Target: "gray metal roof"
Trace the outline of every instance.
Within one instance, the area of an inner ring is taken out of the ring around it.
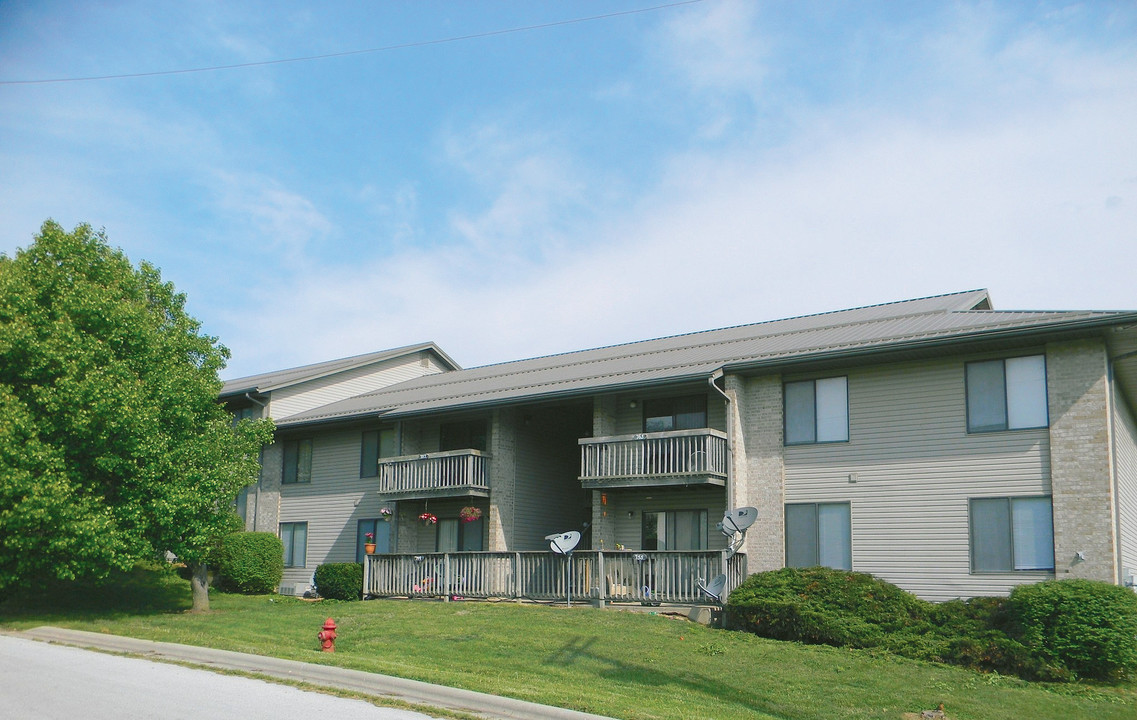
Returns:
[[[741,371],[842,356],[922,346],[968,338],[991,338],[1122,322],[1137,323],[1137,312],[1057,311],[992,311],[986,290],[972,291],[721,329],[498,364],[427,376],[320,407],[277,422],[281,427],[382,414],[389,417],[528,400],[708,377],[715,370]]]
[[[461,368],[433,342],[417,344],[282,370],[238,378],[225,381],[219,395],[223,398],[250,392],[263,393],[371,364],[425,351],[433,352],[443,363],[456,370]]]

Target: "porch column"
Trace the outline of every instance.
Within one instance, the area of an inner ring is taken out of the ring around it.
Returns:
[[[592,490],[592,545],[595,550],[611,550],[615,548],[615,540],[614,521],[603,501],[606,493],[599,490]],[[594,400],[592,437],[602,437],[616,435],[617,398],[613,396],[596,396]]]
[[[742,549],[747,555],[747,569],[749,573],[778,569],[784,566],[784,505],[783,412],[781,375],[775,375],[747,378],[728,374],[725,378],[725,390],[732,400],[729,406],[734,445],[732,458],[734,473],[731,494],[727,501],[731,509],[744,506],[752,506],[758,509],[758,519],[748,532]]]
[[[490,491],[488,529],[488,550],[498,552],[515,550],[513,539],[514,533],[516,481],[516,462],[515,458],[516,438],[515,413],[512,408],[495,409],[492,414],[489,447],[490,457],[488,470]]]
[[[1046,350],[1046,364],[1050,430],[1050,455],[1055,564],[1056,579],[1083,578],[1115,583],[1119,582],[1112,469],[1109,414],[1108,362],[1104,343],[1098,339],[1048,344]]]

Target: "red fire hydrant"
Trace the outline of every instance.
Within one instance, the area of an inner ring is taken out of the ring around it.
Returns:
[[[332,618],[327,618],[323,626],[322,631],[317,634],[317,638],[322,642],[322,652],[335,652],[335,640],[337,636],[336,630],[337,626]]]

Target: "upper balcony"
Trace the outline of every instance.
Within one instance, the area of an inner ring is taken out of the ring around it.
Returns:
[[[378,462],[379,495],[388,497],[408,499],[469,496],[489,497],[489,489],[487,468],[489,456],[479,450],[463,449],[415,455],[381,458]]]
[[[580,439],[581,453],[580,479],[583,487],[589,489],[683,485],[711,485],[724,486],[727,474],[727,438],[724,432],[704,428]]]

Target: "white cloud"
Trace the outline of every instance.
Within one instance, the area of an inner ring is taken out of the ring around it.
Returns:
[[[563,216],[581,213],[582,187],[602,170],[582,167],[541,135],[482,125],[455,137],[453,159],[488,190],[484,207],[453,215],[463,243],[414,250],[360,267],[310,267],[297,282],[267,290],[258,309],[229,318],[247,346],[235,348],[246,372],[433,339],[463,364],[471,365],[930,294],[988,287],[999,307],[1133,307],[1130,272],[1137,258],[1137,170],[1131,160],[1137,156],[1137,64],[1052,42],[1036,32],[999,51],[1003,61],[973,64],[955,88],[937,87],[905,104],[818,105],[798,113],[793,140],[773,149],[757,147],[745,133],[723,148],[672,153],[662,182],[644,189],[637,203],[586,223]],[[553,243],[534,254],[527,248],[570,224],[581,239],[572,245]],[[953,54],[930,53],[929,77],[946,71]],[[959,106],[930,121],[924,114],[942,102]]]

